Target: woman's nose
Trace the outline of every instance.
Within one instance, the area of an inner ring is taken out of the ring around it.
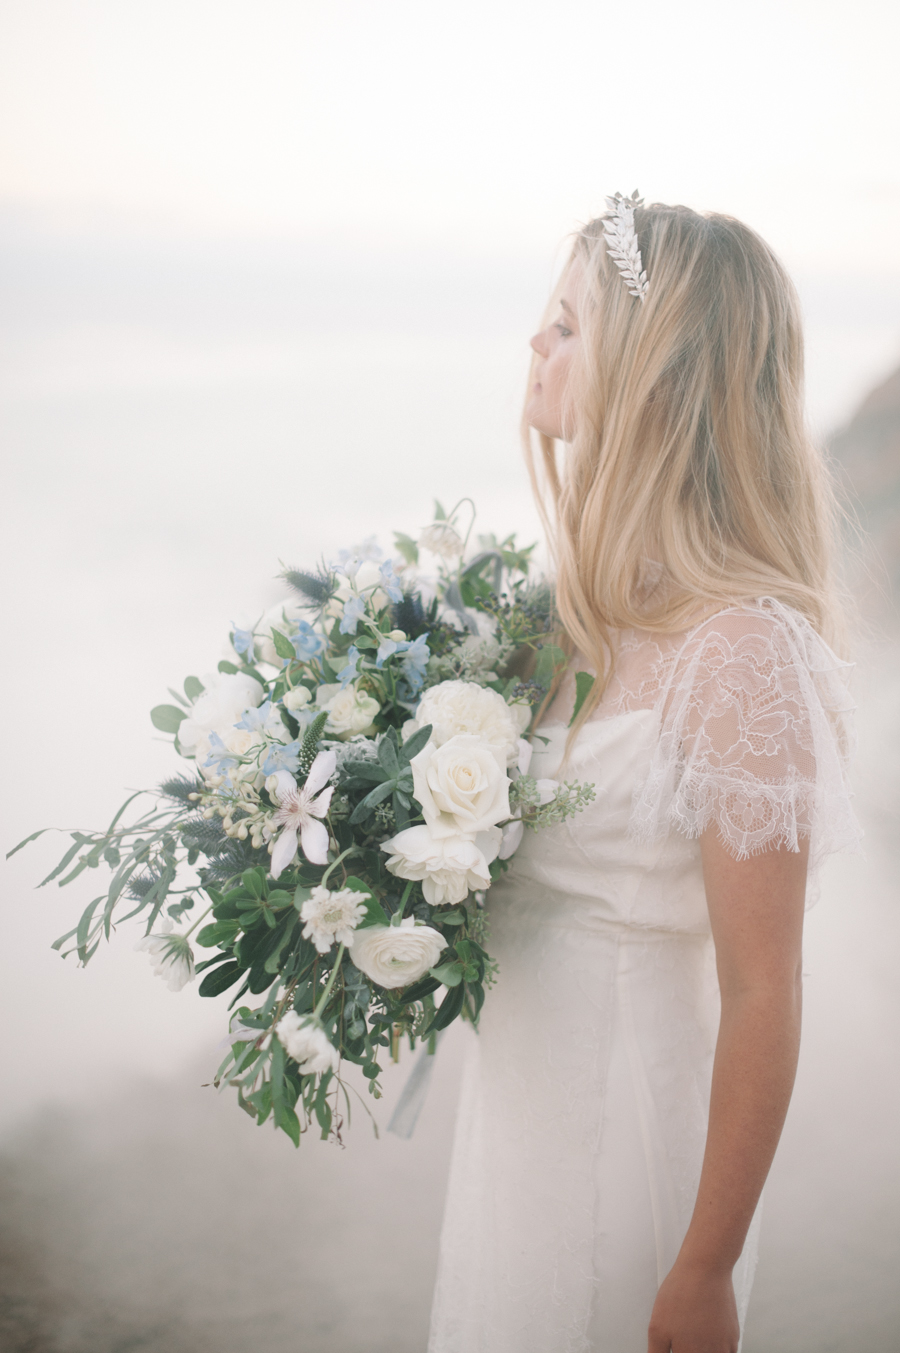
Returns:
[[[533,336],[530,340],[530,345],[537,354],[543,357],[547,357],[546,330],[543,330]]]

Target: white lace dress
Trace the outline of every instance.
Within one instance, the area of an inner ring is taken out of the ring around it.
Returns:
[[[846,785],[848,699],[842,665],[798,614],[769,599],[723,611],[685,635],[662,640],[637,633],[621,636],[615,675],[603,703],[576,741],[563,776],[595,783],[596,801],[564,825],[527,834],[508,874],[488,895],[492,949],[501,973],[486,1002],[479,1035],[471,1035],[447,1199],[428,1353],[645,1353],[648,1321],[657,1289],[677,1255],[695,1200],[706,1134],[712,1062],[718,1022],[718,992],[697,837],[711,823],[737,856],[810,837],[812,875],[826,853],[855,847],[859,836]],[[562,759],[567,727],[551,722],[542,727],[532,767],[537,776],[553,776]],[[742,1323],[755,1267],[758,1217],[733,1275]]]

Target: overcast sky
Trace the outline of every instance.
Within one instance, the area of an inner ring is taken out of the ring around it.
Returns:
[[[760,229],[794,266],[900,274],[900,101],[897,68],[900,8],[894,0],[775,0],[723,4],[721,0],[645,0],[638,5],[592,0],[442,0],[19,0],[0,1],[0,193],[8,204],[144,214],[154,221],[226,232],[349,237],[360,247],[407,241],[489,252],[551,250],[573,222],[601,210],[603,194],[638,187],[648,198],[730,211]]]

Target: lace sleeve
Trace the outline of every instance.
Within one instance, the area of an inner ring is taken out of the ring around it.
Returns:
[[[852,749],[851,715],[853,708],[845,683],[847,664],[840,662],[803,617],[774,599],[766,598],[753,606],[721,612],[691,633],[674,663],[660,700],[661,732],[648,779],[635,798],[632,828],[643,839],[656,839],[672,826],[694,838],[713,823],[737,859],[780,844],[797,851],[801,837],[810,839],[810,864],[814,869],[829,852],[856,849],[861,833],[851,807],[846,772]]]

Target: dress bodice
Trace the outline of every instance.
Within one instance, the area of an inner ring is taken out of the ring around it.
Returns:
[[[637,839],[628,831],[635,799],[647,780],[660,734],[659,712],[652,708],[627,711],[587,723],[575,742],[565,767],[565,777],[594,784],[596,798],[581,812],[564,823],[527,834],[514,858],[508,877],[513,887],[527,881],[566,896],[566,910],[581,915],[585,924],[591,919],[645,927],[706,933],[709,927],[697,841],[674,832],[657,839]],[[568,729],[562,722],[542,726],[532,760],[532,773],[539,778],[554,776],[563,758]]]

